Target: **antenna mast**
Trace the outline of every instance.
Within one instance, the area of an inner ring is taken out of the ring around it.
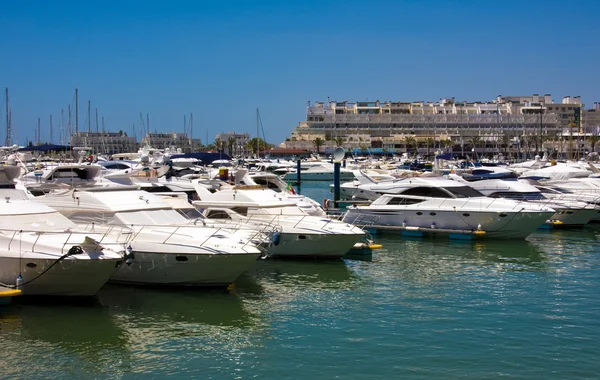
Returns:
[[[190,144],[190,152],[193,152],[193,113],[190,113],[190,136],[189,140]]]
[[[91,101],[88,100],[88,133],[91,133]]]
[[[60,133],[60,141],[61,145],[64,145],[64,109],[61,109],[61,116]]]
[[[5,91],[6,93],[6,125],[7,123],[6,132],[6,136],[5,145],[10,147],[11,143],[11,119],[10,115],[9,96],[9,90],[7,87]]]
[[[78,90],[76,87],[75,92],[75,132],[76,136],[79,136],[79,132],[78,127],[79,117],[78,98]],[[70,116],[70,111],[69,114]]]

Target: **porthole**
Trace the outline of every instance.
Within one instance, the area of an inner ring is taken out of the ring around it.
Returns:
[[[431,216],[435,216],[437,214],[434,212],[430,212],[430,213]]]
[[[298,239],[301,240],[303,240],[307,238],[305,235],[298,235]]]
[[[424,213],[420,212],[415,213],[418,215],[422,215]]]
[[[184,262],[188,261],[188,257],[187,256],[179,255],[175,257],[176,261],[180,262]]]
[[[466,217],[470,216],[470,214],[468,213],[463,213],[462,215]]]
[[[30,268],[34,268],[38,266],[37,265],[36,263],[29,262],[31,263],[27,263],[26,266],[26,267]]]
[[[504,213],[500,213],[499,216],[500,217],[505,217],[508,215]]]

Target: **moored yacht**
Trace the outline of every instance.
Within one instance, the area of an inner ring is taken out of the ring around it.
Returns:
[[[349,207],[343,218],[344,221],[373,228],[397,227],[401,230],[416,230],[459,237],[465,235],[474,235],[489,238],[524,238],[536,230],[538,226],[555,213],[551,208],[512,200],[488,198],[470,187],[448,180],[437,178],[408,178],[394,182],[393,193],[381,195],[369,205],[356,205]]]
[[[197,184],[197,191],[200,200],[191,202],[202,211],[224,208],[232,209],[239,214],[252,220],[267,222],[282,227],[282,235],[287,237],[274,247],[269,247],[269,252],[272,256],[281,257],[297,257],[338,258],[344,256],[354,245],[365,237],[365,233],[359,228],[349,224],[324,217],[309,215],[297,206],[294,201],[279,198],[275,192],[260,186],[249,186],[239,185],[230,190],[224,190],[213,193]],[[207,215],[212,218],[216,218],[218,212]],[[221,213],[226,218],[232,217]]]
[[[124,259],[125,244],[112,243],[105,246],[104,242],[106,234],[79,230],[77,226],[55,210],[29,199],[24,190],[16,189],[13,180],[19,174],[20,168],[4,165],[0,170],[0,194],[5,200],[0,205],[0,282],[4,286],[21,289],[24,295],[65,296],[93,296],[105,284],[121,265]]]
[[[247,269],[254,265],[255,260],[263,253],[250,240],[248,236],[194,224],[175,211],[166,203],[152,194],[132,188],[127,190],[106,188],[102,189],[72,190],[50,193],[43,197],[39,197],[39,201],[55,208],[74,222],[87,225],[107,225],[127,227],[134,231],[134,235],[129,243],[133,256],[131,263],[120,268],[111,280],[115,282],[140,284],[199,286],[225,286],[233,282]]]
[[[597,212],[595,206],[583,202],[566,199],[552,198],[547,198],[539,189],[523,180],[519,180],[516,174],[509,170],[498,168],[483,168],[474,170],[470,176],[463,177],[456,175],[449,175],[448,177],[460,183],[466,184],[489,197],[498,198],[506,198],[521,201],[525,201],[531,204],[539,204],[553,209],[557,212],[541,227],[547,226],[558,227],[580,227],[586,224],[593,218],[597,216]]]

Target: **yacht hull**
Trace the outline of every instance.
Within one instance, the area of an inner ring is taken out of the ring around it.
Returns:
[[[104,258],[94,259],[87,257],[81,258],[77,256],[68,257],[56,264],[45,273],[40,274],[55,262],[57,258],[48,259],[20,257],[12,257],[0,257],[0,282],[10,285],[15,285],[19,272],[22,276],[24,285],[20,288],[25,296],[92,296],[96,294],[115,272],[123,260],[112,258],[108,259]]]
[[[461,231],[472,231],[481,230],[486,232],[478,237],[502,239],[523,239],[532,233],[552,216],[553,212],[542,211],[538,212],[496,212],[474,211],[410,210],[401,211],[381,208],[373,210],[350,209],[344,217],[345,222],[358,224],[365,223],[366,227],[377,229],[377,226],[413,227],[428,228],[433,227],[439,229]]]
[[[353,248],[355,244],[363,238],[365,234],[321,234],[299,233],[282,233],[279,244],[270,246],[266,251],[270,256],[279,258],[288,257],[323,258],[340,258]]]
[[[111,282],[127,284],[144,285],[201,286],[212,287],[227,286],[232,283],[243,273],[254,265],[260,254],[254,253],[217,254],[189,254],[157,253],[133,251],[134,258],[131,263],[122,265],[112,277]]]
[[[559,221],[561,224],[554,224],[554,226],[559,227],[582,227],[589,222],[598,215],[598,211],[594,209],[565,209],[557,212],[550,218],[551,222]]]

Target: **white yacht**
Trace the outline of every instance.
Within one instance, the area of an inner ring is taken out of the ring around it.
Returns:
[[[286,183],[278,176],[272,173],[258,172],[247,172],[240,170],[238,170],[239,175],[236,175],[236,183],[249,186],[260,185],[272,190],[277,193],[279,198],[294,202],[301,210],[310,215],[317,216],[326,216],[326,213],[318,202],[310,198],[300,194],[297,194],[292,185]]]
[[[269,247],[269,252],[272,256],[281,257],[299,257],[338,258],[344,256],[354,245],[365,237],[365,233],[359,228],[349,224],[323,217],[309,215],[297,206],[295,202],[279,198],[276,192],[261,186],[247,186],[239,185],[230,190],[223,190],[213,193],[197,184],[197,190],[200,200],[191,202],[202,211],[214,209],[218,212],[208,213],[209,218],[215,218],[221,215],[225,218],[230,218],[230,215],[226,215],[217,209],[227,208],[253,220],[264,221],[276,225],[281,226],[283,239],[273,247]]]
[[[464,177],[456,175],[450,175],[447,177],[462,183],[466,184],[489,197],[498,198],[506,198],[538,204],[554,209],[557,212],[545,223],[547,226],[562,227],[580,227],[586,224],[593,218],[597,216],[597,211],[594,206],[586,203],[567,199],[547,198],[539,189],[523,180],[519,180],[516,174],[507,169],[495,168],[490,167],[488,168],[480,168],[473,170],[470,176]]]
[[[107,234],[88,232],[78,229],[76,225],[53,209],[29,199],[24,190],[16,189],[13,180],[20,172],[19,168],[12,166],[1,166],[0,171],[0,195],[5,199],[0,205],[0,282],[5,286],[18,288],[26,295],[63,296],[93,296],[108,281],[121,265],[124,259],[125,244],[110,243],[111,250],[103,244]]]
[[[152,194],[135,189],[124,190],[120,189],[101,189],[71,190],[51,193],[36,199],[55,208],[74,222],[87,225],[108,225],[128,227],[134,231],[134,236],[129,243],[134,256],[129,265],[123,265],[111,280],[115,282],[135,284],[176,285],[193,286],[225,286],[233,282],[247,269],[254,265],[255,260],[263,253],[250,240],[247,235],[230,234],[228,231],[195,225],[171,208],[169,204]]]
[[[515,238],[524,238],[536,230],[538,226],[553,215],[555,211],[548,207],[505,199],[488,198],[468,186],[449,180],[438,178],[408,178],[394,182],[393,193],[382,194],[369,205],[356,205],[349,207],[343,218],[347,222],[375,229],[379,228],[395,227],[399,230],[414,231],[439,234],[445,234],[456,237],[472,235],[479,237],[508,239]]]
[[[334,181],[334,168],[333,164],[325,162],[321,162],[317,165],[305,166],[307,162],[303,162],[301,169],[301,181]],[[340,181],[352,181],[355,177],[352,171],[344,168],[340,168]],[[284,181],[293,181],[297,180],[297,174],[296,169],[289,168],[285,174],[282,177]]]

